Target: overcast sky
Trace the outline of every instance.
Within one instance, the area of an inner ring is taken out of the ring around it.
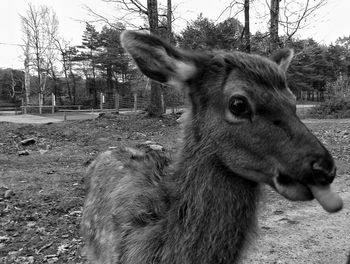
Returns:
[[[118,12],[111,5],[98,0],[32,0],[33,5],[44,4],[54,9],[57,15],[59,22],[59,33],[73,44],[80,44],[85,25],[82,21],[90,20],[89,12],[83,6],[87,5],[99,13],[104,14],[109,18]],[[17,0],[0,0],[0,67],[4,67],[23,68],[23,63],[21,58],[22,50],[15,44],[22,44],[22,32],[19,14],[24,14],[29,1]],[[350,35],[350,0],[328,0],[329,3],[319,12],[316,21],[306,28],[299,31],[299,36],[303,38],[312,37],[320,43],[329,44],[333,42],[339,37]],[[176,11],[177,20],[175,22],[174,29],[179,32],[185,26],[187,22],[196,19],[199,13],[203,13],[203,16],[216,20],[222,12],[229,4],[232,0],[173,0],[173,5],[177,6]],[[252,32],[258,28],[266,25],[261,25],[261,20],[257,20],[252,14],[251,23]],[[253,12],[261,13],[263,12],[257,4]],[[266,0],[254,0],[263,4]],[[227,14],[223,14],[222,19],[227,18]],[[163,0],[157,0],[161,3],[167,1]],[[141,0],[142,3],[147,1]]]

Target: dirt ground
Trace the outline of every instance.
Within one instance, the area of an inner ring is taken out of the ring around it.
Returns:
[[[181,129],[172,116],[160,119],[147,119],[140,115],[124,115],[116,116],[109,115],[92,120],[72,121],[37,125],[0,122],[0,263],[85,263],[80,251],[82,244],[79,232],[79,227],[86,186],[84,175],[85,168],[96,156],[99,152],[112,148],[128,145],[132,146],[146,140],[154,140],[165,146],[171,153],[175,151]],[[344,264],[350,248],[350,124],[349,120],[333,120],[329,121],[306,121],[308,126],[332,152],[338,165],[338,176],[335,182],[335,188],[344,199],[345,207],[340,213],[328,214],[314,201],[301,203],[290,202],[266,187],[261,203],[259,215],[259,229],[254,240],[241,263],[286,263]],[[36,143],[23,147],[19,141],[33,137]]]

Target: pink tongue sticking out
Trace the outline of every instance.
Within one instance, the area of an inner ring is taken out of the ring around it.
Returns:
[[[343,205],[343,202],[341,198],[337,193],[332,190],[330,185],[324,186],[313,186],[309,185],[308,187],[309,187],[316,200],[318,201],[325,210],[331,213],[336,212],[342,209]]]

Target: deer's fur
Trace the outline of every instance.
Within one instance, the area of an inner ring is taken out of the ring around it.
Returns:
[[[287,86],[285,74],[292,56],[292,50],[283,50],[272,59],[237,52],[231,53],[219,51],[204,53],[190,53],[172,47],[154,36],[135,32],[125,32],[121,41],[144,74],[160,82],[174,84],[188,91],[191,107],[185,122],[183,143],[178,157],[172,166],[168,166],[169,160],[164,151],[152,144],[146,144],[132,151],[131,159],[125,151],[104,152],[87,169],[91,182],[83,213],[82,229],[86,244],[85,251],[91,263],[116,264],[149,264],[153,263],[176,264],[232,264],[237,262],[254,229],[260,182],[270,185],[287,198],[293,200],[309,200],[314,198],[307,186],[324,179],[328,184],[334,179],[334,162],[328,152],[300,121],[295,112],[295,99]],[[250,107],[246,114],[235,109],[237,101],[243,100]],[[322,172],[313,168],[314,163],[321,164]]]

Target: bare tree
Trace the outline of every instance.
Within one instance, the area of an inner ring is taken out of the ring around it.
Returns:
[[[239,15],[240,13],[244,11],[244,8],[245,0],[234,0],[230,2],[228,6],[224,8],[224,9],[220,14],[216,20],[217,21],[225,14],[227,14],[228,17],[235,17]]]
[[[314,19],[319,9],[326,5],[327,0],[316,0],[312,1],[308,0],[271,0],[270,5],[267,2],[270,12],[270,52],[276,49],[281,45],[288,45],[288,43],[298,31],[299,29],[307,27]],[[286,36],[285,43],[281,43],[281,41],[278,36],[279,24],[282,28]]]
[[[278,49],[279,45],[279,36],[278,32],[279,20],[279,13],[280,9],[279,8],[279,4],[281,0],[271,0],[269,10],[270,8],[270,23],[269,30],[270,36],[269,49],[270,53]]]
[[[314,19],[319,9],[326,5],[327,0],[265,0],[266,4],[268,8],[269,14],[265,14],[258,18],[263,20],[269,17],[269,30],[268,34],[269,38],[269,51],[270,53],[275,50],[284,45],[287,45],[299,29],[307,27]],[[250,39],[249,29],[250,25],[249,13],[251,4],[258,4],[258,1],[248,0],[232,0],[228,6],[223,10],[217,20],[218,20],[225,14],[231,17],[235,17],[244,11],[244,21],[245,29],[243,32],[242,39],[245,44],[245,50],[249,53]],[[282,39],[287,43],[282,43],[279,37],[279,31],[280,27],[283,30],[286,37]]]
[[[37,7],[29,3],[26,11],[24,15],[20,15],[21,19],[25,41],[29,48],[29,53],[33,53],[33,55],[25,58],[30,60],[29,65],[33,65],[35,71],[37,75],[38,81],[39,105],[39,111],[41,114],[41,107],[44,102],[44,93],[46,86],[47,75],[50,70],[50,61],[53,61],[55,56],[54,43],[57,34],[58,26],[58,21],[54,11],[46,6],[42,5]]]
[[[298,30],[304,28],[309,25],[310,22],[314,19],[316,15],[318,10],[327,4],[327,0],[315,0],[317,1],[303,0],[296,1],[288,0],[282,0],[280,8],[281,9],[280,16],[280,20],[279,22],[285,33],[287,37],[287,41],[291,40],[293,36],[297,33]]]
[[[97,12],[92,8],[86,5],[85,4],[85,8],[89,13],[91,15],[91,19],[89,19],[88,23],[99,23],[108,24],[112,28],[119,30],[125,29],[125,26],[132,28],[145,29],[138,23],[140,20],[140,18],[146,21],[148,18],[148,12],[147,7],[138,0],[101,0],[107,3],[111,3],[115,4],[116,10],[119,11],[115,13],[119,14],[112,17],[113,18],[108,18],[105,14],[101,14]],[[121,21],[124,26],[121,27]]]

